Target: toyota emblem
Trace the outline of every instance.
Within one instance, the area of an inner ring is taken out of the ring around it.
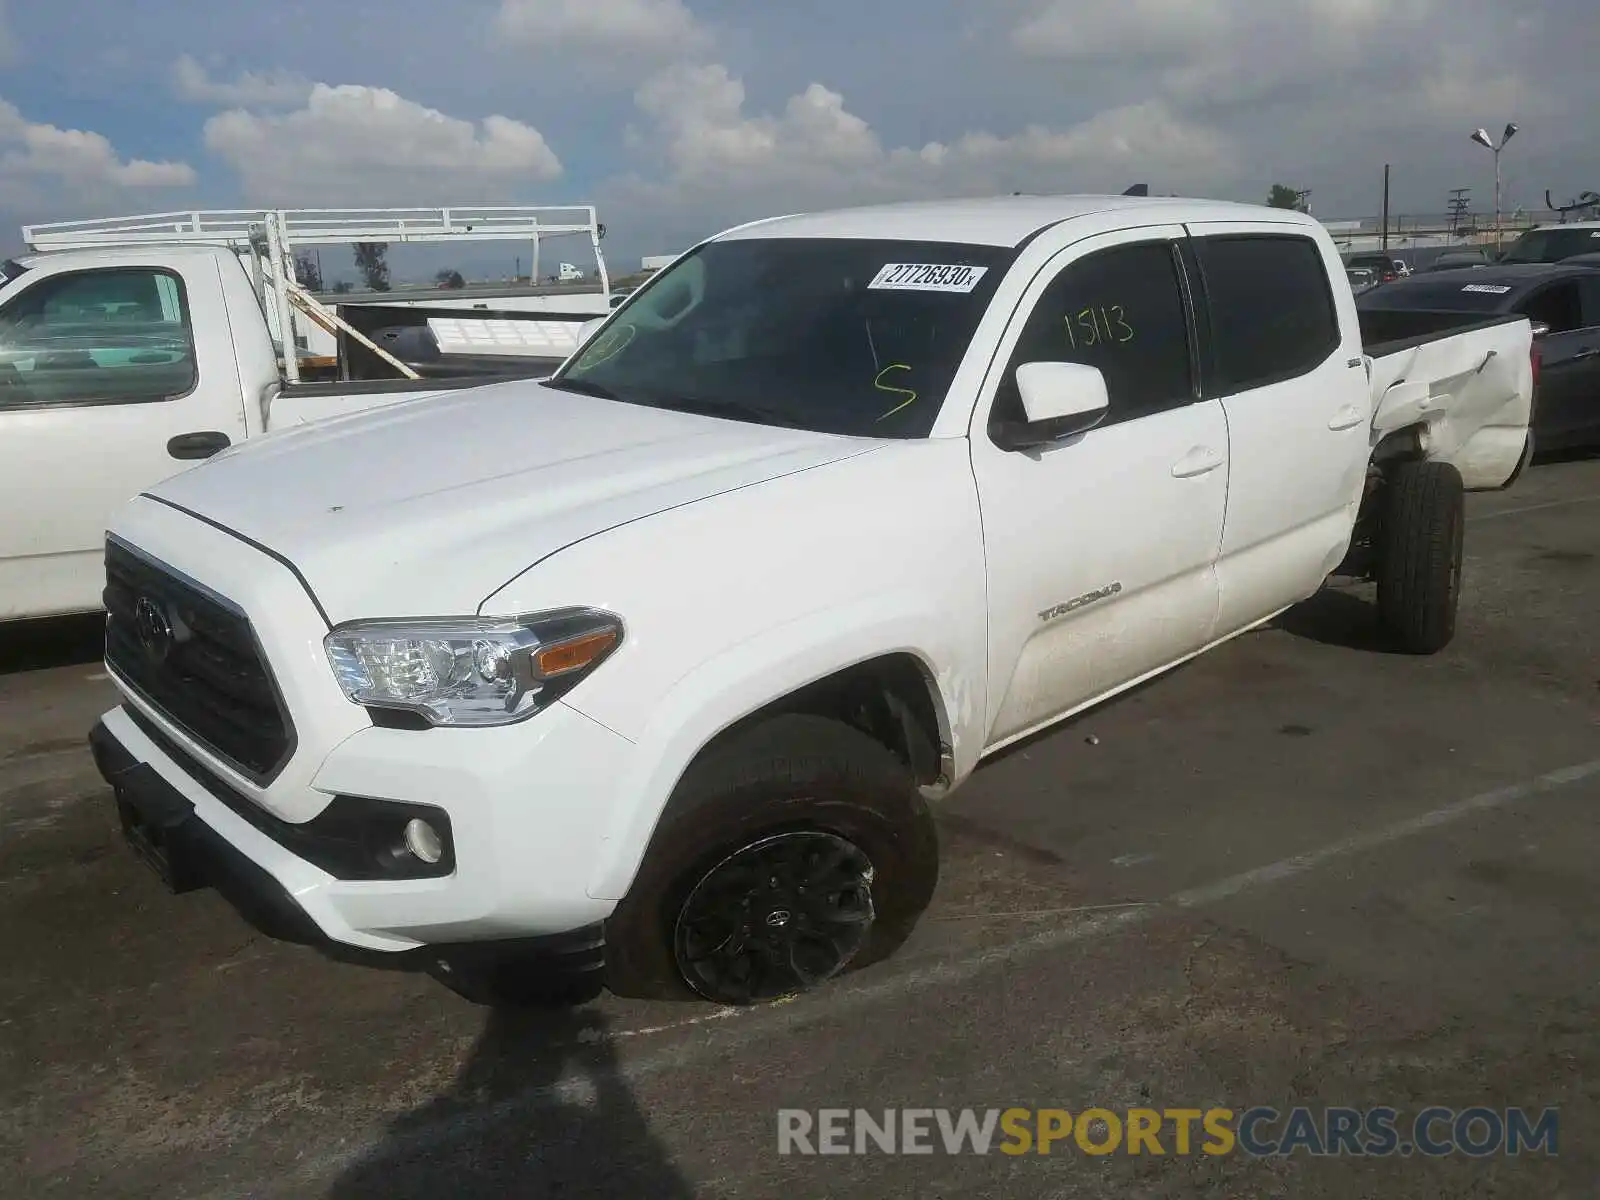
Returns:
[[[159,602],[148,596],[141,596],[135,606],[135,627],[138,640],[148,654],[158,662],[164,660],[170,652],[175,640],[175,634],[171,622]]]

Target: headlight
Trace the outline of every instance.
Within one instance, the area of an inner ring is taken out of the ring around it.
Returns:
[[[572,608],[507,619],[462,618],[352,622],[329,632],[324,642],[333,670],[347,696],[358,705],[417,713],[435,726],[501,726],[531,716],[555,701],[600,664],[622,643],[623,627],[617,616],[591,609]]]

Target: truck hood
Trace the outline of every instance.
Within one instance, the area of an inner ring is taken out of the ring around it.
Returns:
[[[514,577],[567,545],[664,510],[871,451],[884,443],[660,410],[576,395],[528,381],[515,381],[407,402],[287,429],[241,445],[164,482],[147,493],[263,545],[294,564],[333,623],[360,618],[472,613]],[[606,596],[573,596],[573,604],[605,604]]]

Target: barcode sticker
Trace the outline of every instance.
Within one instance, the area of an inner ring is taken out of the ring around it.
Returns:
[[[1509,286],[1505,285],[1477,284],[1468,284],[1462,288],[1462,292],[1500,295],[1508,293],[1513,289]]]
[[[867,286],[874,290],[904,290],[970,293],[986,273],[987,268],[955,265],[891,263],[884,266]]]

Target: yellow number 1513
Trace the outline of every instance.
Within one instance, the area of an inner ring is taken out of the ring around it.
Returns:
[[[1126,320],[1123,307],[1119,305],[1097,307],[1087,307],[1065,318],[1066,327],[1073,349],[1089,348],[1104,342],[1126,343],[1134,338],[1136,332]]]

